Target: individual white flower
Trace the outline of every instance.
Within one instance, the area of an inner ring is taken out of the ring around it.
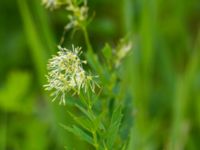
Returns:
[[[59,50],[57,55],[52,57],[49,61],[47,68],[48,70],[48,75],[46,76],[48,81],[48,84],[44,85],[46,90],[53,91],[52,96],[54,96],[53,102],[59,95],[61,99],[59,104],[65,104],[65,94],[71,92],[74,94],[80,94],[81,89],[85,92],[89,91],[87,90],[92,90],[94,93],[95,83],[93,79],[94,76],[89,75],[85,70],[84,70],[82,65],[87,63],[87,62],[80,59],[79,56],[81,53],[81,48],[79,47],[75,48],[72,44],[72,50],[69,50],[65,48],[58,46]]]

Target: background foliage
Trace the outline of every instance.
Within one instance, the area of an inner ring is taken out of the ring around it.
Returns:
[[[157,149],[178,150],[186,149],[191,150],[198,150],[200,146],[199,142],[200,136],[200,22],[200,4],[199,0],[170,0],[166,1],[160,0],[122,0],[118,1],[114,0],[89,0],[90,15],[95,12],[95,16],[89,27],[89,34],[95,47],[96,53],[104,46],[105,42],[109,42],[112,46],[116,46],[120,38],[131,34],[134,47],[132,52],[123,63],[123,68],[121,72],[121,76],[123,80],[123,89],[130,92],[132,100],[127,109],[133,109],[132,119],[133,123],[128,150],[153,150]],[[61,10],[50,12],[44,9],[40,0],[28,1],[30,0],[19,0],[17,1],[0,1],[0,37],[1,41],[0,58],[0,150],[43,150],[64,149],[64,145],[69,149],[93,149],[82,141],[60,127],[59,123],[65,123],[70,124],[72,121],[67,112],[68,107],[60,107],[55,103],[51,103],[50,99],[44,91],[42,86],[45,82],[46,67],[47,59],[57,51],[56,43],[58,43],[63,32],[63,27],[67,21],[66,13]],[[83,35],[75,33],[73,39],[70,32],[66,34],[65,47],[71,47],[71,43],[84,46]]]

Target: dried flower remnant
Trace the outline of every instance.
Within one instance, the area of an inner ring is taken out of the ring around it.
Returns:
[[[94,92],[94,89],[96,84],[94,80],[92,79],[95,77],[90,75],[83,69],[82,64],[86,64],[87,62],[80,59],[79,56],[81,53],[81,48],[72,46],[72,51],[62,47],[58,46],[59,50],[58,55],[54,56],[50,59],[47,67],[48,71],[49,71],[47,76],[48,84],[44,85],[46,90],[53,91],[52,96],[54,96],[53,102],[54,102],[59,95],[61,99],[59,103],[61,104],[65,104],[65,94],[71,92],[74,94],[80,94],[80,92],[83,88],[84,93],[90,90]]]
[[[42,0],[43,6],[44,4],[46,8],[50,8],[51,10],[57,7],[57,0]]]
[[[65,5],[66,5],[67,1],[68,0],[42,0],[43,5],[47,8],[51,10],[53,10],[60,7],[60,6]]]
[[[122,58],[123,60],[128,53],[129,53],[132,48],[132,42],[130,41],[126,41],[122,39],[117,47],[114,51],[116,57],[115,61],[115,65],[117,68],[120,64],[122,60]]]

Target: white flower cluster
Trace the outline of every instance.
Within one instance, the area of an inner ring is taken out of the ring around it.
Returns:
[[[72,51],[69,50],[65,48],[59,47],[61,46],[58,47],[60,51],[59,50],[58,55],[54,56],[49,61],[47,69],[49,71],[47,76],[48,84],[44,85],[46,90],[50,90],[49,91],[53,90],[52,96],[54,96],[53,102],[59,95],[61,97],[60,104],[65,104],[65,95],[67,92],[71,92],[74,94],[80,94],[80,91],[83,89],[84,92],[87,92],[87,90],[92,90],[94,93],[95,84],[96,84],[93,80],[93,76],[90,75],[83,69],[82,64],[86,64],[88,62],[80,60],[79,56],[81,53],[81,48],[79,47],[75,48],[72,44]]]
[[[65,27],[66,31],[67,30],[74,27],[79,27],[84,24],[85,24],[88,16],[88,12],[87,1],[85,0],[84,1],[82,6],[78,5],[76,1],[72,0],[68,0],[67,2],[67,6],[66,9],[70,12],[72,13],[68,15],[68,17],[70,21]]]
[[[79,4],[77,0],[42,0],[42,1],[46,8],[48,8],[52,10],[56,8],[60,8],[58,7],[63,6],[67,9],[66,10],[70,12],[71,14],[68,15],[69,21],[69,22],[65,27],[66,30],[70,29],[74,27],[79,27],[86,23],[87,17],[88,17],[88,13],[87,0],[83,0],[83,2]]]

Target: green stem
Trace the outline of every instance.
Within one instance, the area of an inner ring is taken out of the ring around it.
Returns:
[[[91,131],[93,137],[94,145],[95,149],[98,150],[99,148],[99,146],[97,136],[97,130],[95,125]],[[88,103],[87,102],[88,111],[89,113],[94,115],[95,117],[95,114],[92,109],[91,99],[90,95],[87,95]],[[95,118],[93,118],[93,123],[95,120]]]
[[[96,130],[92,132],[93,136],[95,149],[98,150],[99,148],[97,137]]]
[[[89,52],[93,52],[93,50],[92,46],[90,42],[89,36],[87,30],[85,26],[83,26],[82,29],[84,36],[87,48]]]

